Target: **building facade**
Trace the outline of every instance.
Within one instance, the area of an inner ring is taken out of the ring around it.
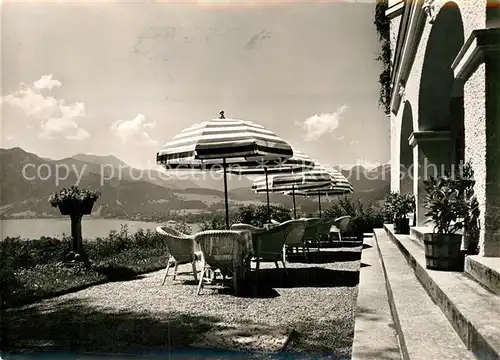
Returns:
[[[490,257],[500,257],[500,0],[471,0],[449,1],[437,0],[419,1],[411,0],[403,1],[389,0],[387,15],[390,20],[390,36],[392,60],[391,119],[391,190],[415,195],[417,206],[417,224],[422,226],[425,221],[425,192],[422,180],[443,170],[451,171],[463,161],[471,161],[475,175],[475,193],[480,204],[481,216],[480,255]]]

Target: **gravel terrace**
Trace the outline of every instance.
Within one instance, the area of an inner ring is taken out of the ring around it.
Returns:
[[[170,276],[165,285],[161,286],[164,270],[131,281],[108,283],[25,307],[7,310],[3,315],[3,336],[7,343],[7,348],[14,351],[36,351],[43,350],[72,353],[90,352],[107,353],[120,353],[185,350],[196,340],[198,335],[210,331],[214,323],[222,322],[232,324],[256,324],[293,328],[295,332],[285,351],[288,358],[335,359],[350,359],[354,328],[354,320],[358,288],[361,247],[349,248],[324,249],[312,259],[312,263],[288,262],[289,278],[282,277],[283,270],[276,270],[273,263],[262,264],[258,294],[252,292],[242,297],[234,297],[230,290],[215,286],[205,286],[200,296],[196,295],[196,285],[190,276],[182,276],[173,283]],[[209,358],[206,354],[202,356],[181,357],[183,359]]]

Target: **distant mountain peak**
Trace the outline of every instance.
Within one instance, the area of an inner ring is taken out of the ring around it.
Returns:
[[[99,164],[111,165],[115,167],[123,166],[130,167],[129,165],[119,158],[114,155],[97,155],[80,153],[70,157],[76,160],[92,163]]]

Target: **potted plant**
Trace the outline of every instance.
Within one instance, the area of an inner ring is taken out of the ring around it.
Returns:
[[[98,191],[87,189],[80,189],[75,186],[70,186],[72,187],[62,189],[56,192],[49,197],[49,203],[54,207],[58,207],[62,215],[69,215],[71,219],[72,251],[70,254],[72,256],[72,260],[80,260],[88,263],[88,259],[85,255],[82,245],[82,241],[81,220],[83,215],[91,213],[93,205],[100,195]]]
[[[398,194],[395,197],[393,206],[394,212],[394,228],[396,234],[410,234],[410,220],[407,214],[415,211],[415,201],[413,195],[409,194]]]
[[[386,201],[384,205],[384,210],[391,218],[394,224],[394,230],[396,234],[410,234],[410,220],[407,214],[415,211],[415,201],[413,195],[409,194],[402,194],[395,192],[393,192],[387,196]]]
[[[427,193],[426,200],[426,207],[429,211],[425,214],[428,218],[427,222],[433,222],[433,232],[429,234],[425,234],[424,241],[425,246],[426,266],[429,269],[455,271],[463,271],[464,265],[464,254],[461,250],[462,238],[462,234],[456,232],[464,228],[464,219],[468,216],[469,204],[464,196],[463,191],[466,184],[462,178],[457,179],[453,179],[447,175],[436,178],[432,177],[428,180],[424,180],[425,189]]]
[[[101,194],[97,191],[86,189],[81,189],[75,186],[71,186],[70,188],[64,188],[53,194],[49,197],[50,204],[54,207],[58,207],[62,215],[70,215],[74,213],[79,213],[82,215],[86,215],[91,213],[94,204]]]
[[[394,218],[394,215],[393,200],[396,193],[392,192],[388,195],[387,195],[385,199],[381,209],[382,211],[383,219],[384,223],[389,223],[393,222]]]

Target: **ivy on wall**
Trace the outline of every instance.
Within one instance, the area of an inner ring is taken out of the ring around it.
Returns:
[[[377,0],[375,11],[375,19],[374,21],[381,45],[381,51],[377,59],[377,60],[382,62],[383,66],[383,70],[379,77],[380,88],[379,97],[379,104],[384,110],[386,114],[390,113],[391,80],[391,60],[390,37],[390,21],[385,13],[388,7],[388,0]]]

